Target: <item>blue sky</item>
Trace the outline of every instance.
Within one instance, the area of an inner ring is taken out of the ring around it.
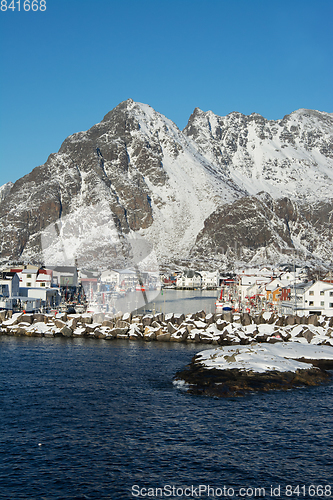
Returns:
[[[87,129],[102,119],[104,115],[122,101],[128,98],[147,103],[183,128],[194,108],[210,109],[221,117],[235,110],[247,114],[257,112],[269,119],[278,119],[301,107],[333,112],[332,90],[333,0],[50,0],[46,0],[46,12],[23,12],[21,0],[21,9],[0,11],[0,184],[16,180],[47,160],[49,154],[58,151],[64,139],[72,133]]]

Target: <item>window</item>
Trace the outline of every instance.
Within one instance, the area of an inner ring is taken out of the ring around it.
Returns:
[[[313,291],[309,291],[309,295],[314,295],[314,291],[312,290]]]
[[[41,287],[45,287],[45,283],[43,281],[40,285]]]
[[[333,308],[333,303],[329,303],[329,307],[332,308]]]
[[[331,291],[329,295],[331,296],[329,297],[333,297],[333,291]]]
[[[320,304],[320,306],[324,306],[324,301],[321,301]]]
[[[320,291],[320,296],[324,296],[324,291]]]
[[[31,274],[27,274],[27,279],[31,279]]]
[[[27,282],[27,287],[31,287],[31,282]]]
[[[314,304],[314,302],[313,301],[309,301],[309,306],[313,306]]]

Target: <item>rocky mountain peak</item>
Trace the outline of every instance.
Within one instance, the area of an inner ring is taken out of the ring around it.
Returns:
[[[128,99],[106,114],[102,120],[88,130],[74,134],[65,139],[58,152],[50,155],[47,162],[10,186],[0,191],[0,209],[1,259],[44,260],[42,242],[48,240],[44,234],[56,234],[52,229],[59,221],[63,223],[62,241],[48,247],[48,259],[52,258],[52,248],[70,245],[80,253],[80,242],[85,239],[84,252],[89,267],[98,266],[98,255],[117,255],[125,240],[137,234],[153,243],[160,263],[171,266],[178,262],[195,264],[205,258],[207,267],[226,263],[225,254],[217,261],[211,258],[211,251],[226,242],[228,248],[237,245],[245,249],[241,256],[245,261],[269,255],[277,257],[290,249],[298,249],[305,259],[308,254],[313,259],[326,258],[332,250],[333,114],[309,110],[298,110],[280,120],[268,120],[256,113],[247,116],[235,111],[224,117],[195,108],[184,130],[180,131],[174,123],[148,105]],[[76,242],[69,243],[72,237],[70,228],[75,228]],[[116,234],[118,244],[109,244]],[[102,249],[113,247],[113,254]],[[99,227],[98,231],[92,232],[89,227]]]
[[[216,171],[222,173],[249,194],[255,194],[262,190],[269,192],[274,198],[279,197],[283,191],[291,198],[316,200],[319,194],[329,200],[332,196],[333,180],[332,174],[333,128],[332,114],[317,111],[299,110],[278,121],[268,120],[256,113],[246,116],[239,113],[232,113],[224,117],[216,116],[211,111],[193,113],[183,133],[194,140]]]

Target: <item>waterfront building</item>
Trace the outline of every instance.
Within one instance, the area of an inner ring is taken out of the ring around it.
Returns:
[[[26,268],[19,270],[18,268],[17,271],[20,281],[20,287],[27,287],[38,288],[40,287],[51,288],[52,284],[52,277],[53,273],[52,270],[43,268],[37,269],[33,269]]]
[[[263,294],[262,286],[267,284],[271,282],[271,278],[266,276],[254,275],[242,274],[238,276],[238,288],[239,296],[241,301],[245,301],[249,298],[259,294]]]
[[[290,287],[290,300],[282,301],[282,314],[296,314],[302,316],[306,316],[311,314],[324,315],[331,317],[333,316],[333,284],[322,281],[315,281],[317,282],[298,283]]]
[[[18,274],[16,272],[12,272],[0,271],[0,296],[6,298],[10,298],[19,295],[19,286],[20,282]]]
[[[185,289],[190,289],[201,288],[202,284],[202,280],[201,275],[200,273],[192,270],[187,270],[177,275],[176,284],[176,288]]]
[[[77,267],[73,266],[48,266],[53,271],[52,276],[53,277],[52,282],[53,287],[54,286],[75,289],[79,286],[78,279],[78,272]]]
[[[135,287],[138,281],[137,272],[133,269],[117,269],[113,270],[106,270],[101,273],[101,283],[110,285],[115,288],[122,288],[126,289],[130,288]]]
[[[58,307],[61,301],[61,295],[60,288],[50,287],[32,287],[20,287],[19,292],[19,298],[21,303],[34,302],[40,306],[38,307],[53,308]],[[27,306],[24,307],[26,310]]]
[[[13,310],[17,305],[17,297],[19,294],[19,277],[17,273],[8,271],[0,271],[0,309]]]
[[[220,274],[218,270],[217,270],[213,272],[205,271],[198,271],[201,276],[201,285],[203,289],[216,289],[219,285],[219,280]]]

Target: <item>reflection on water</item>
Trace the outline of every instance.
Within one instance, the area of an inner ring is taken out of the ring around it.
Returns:
[[[146,313],[164,313],[191,314],[203,310],[207,313],[206,314],[215,312],[216,291],[212,290],[180,290],[168,289],[158,290],[137,291],[129,292],[125,296],[112,297],[104,301],[99,302],[95,311],[93,302],[89,304],[88,311],[112,313],[115,314],[120,312],[124,314],[128,312],[132,313],[136,310],[139,314]],[[101,293],[102,297],[105,294]]]

